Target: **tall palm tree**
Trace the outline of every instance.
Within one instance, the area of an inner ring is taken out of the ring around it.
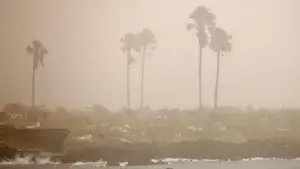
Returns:
[[[130,67],[135,61],[136,60],[132,57],[131,52],[132,49],[139,53],[140,49],[137,36],[131,33],[129,33],[125,35],[121,39],[122,46],[121,49],[125,54],[126,52],[127,60],[127,108],[129,112],[131,108],[130,95]]]
[[[218,92],[219,80],[220,62],[220,56],[222,56],[225,54],[223,53],[230,52],[232,49],[232,45],[230,41],[232,38],[232,37],[228,35],[226,31],[221,28],[216,27],[216,28],[210,30],[212,35],[210,44],[210,48],[217,54],[217,67],[216,80],[215,87],[214,104],[214,108],[217,108],[218,104]]]
[[[151,46],[150,45],[154,45],[156,44],[155,36],[153,32],[149,29],[148,28],[144,28],[138,35],[140,48],[141,48],[142,62],[141,79],[141,85],[140,102],[140,106],[141,110],[143,108],[144,100],[143,91],[144,93],[144,73],[146,57],[149,51],[150,53],[151,51],[150,49],[154,50],[153,46],[152,47],[152,48],[148,48]]]
[[[39,64],[41,64],[44,68],[44,57],[47,53],[48,55],[48,51],[44,46],[41,41],[37,40],[33,40],[31,44],[28,45],[26,49],[28,54],[34,55],[33,56],[33,66],[32,83],[32,95],[31,106],[34,107],[35,105],[35,72],[37,69]]]
[[[191,23],[187,24],[187,30],[194,30],[196,31],[196,35],[198,39],[199,51],[199,66],[198,70],[199,82],[198,81],[199,89],[199,110],[202,106],[202,84],[202,52],[204,47],[207,46],[209,37],[207,33],[210,28],[215,26],[215,16],[207,7],[203,6],[199,6],[190,14],[189,18],[193,20],[193,23]]]

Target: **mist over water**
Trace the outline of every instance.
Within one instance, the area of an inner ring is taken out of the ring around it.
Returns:
[[[33,155],[29,155],[27,156],[22,157],[18,156],[17,155],[14,159],[8,160],[4,160],[0,162],[0,165],[23,165],[36,164],[34,163],[41,164],[60,164],[57,162],[53,162],[50,157],[41,157],[37,156],[36,158],[36,162],[33,162],[32,159]]]

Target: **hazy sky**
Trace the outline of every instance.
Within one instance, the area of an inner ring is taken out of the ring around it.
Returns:
[[[101,104],[113,110],[126,105],[126,58],[120,49],[120,38],[127,32],[135,33],[146,27],[152,29],[157,38],[158,44],[153,56],[147,59],[145,69],[145,103],[154,108],[170,107],[191,108],[196,108],[198,101],[198,51],[197,40],[194,34],[186,30],[186,25],[189,21],[188,16],[197,5],[204,5],[210,8],[217,16],[217,25],[227,30],[233,37],[233,51],[221,58],[220,88],[219,99],[220,105],[242,106],[249,104],[266,107],[295,106],[300,106],[300,54],[299,50],[300,38],[299,0],[147,0],[0,0],[0,107],[9,102],[19,102],[30,104],[31,91],[32,57],[26,54],[25,46],[34,39],[40,39],[50,52],[45,58],[45,68],[39,68],[37,72],[36,91],[36,104],[46,104],[51,107],[62,106],[69,108],[77,108],[97,104]],[[205,105],[212,106],[216,68],[216,55],[207,48],[204,50],[203,71],[203,100]],[[133,107],[137,107],[139,103],[140,90],[141,62],[140,56],[135,54],[137,61],[132,67],[132,101]]]

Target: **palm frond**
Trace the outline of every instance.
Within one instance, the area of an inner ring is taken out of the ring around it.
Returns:
[[[207,32],[211,32],[211,29],[215,27],[215,16],[207,7],[203,6],[197,6],[190,15],[189,18],[194,20],[194,24],[189,24],[187,25],[187,29],[190,30],[194,28],[196,31],[196,37],[197,35],[199,45],[202,47],[206,46],[208,44],[209,38]]]
[[[41,54],[39,57],[39,61],[42,66],[44,67],[44,54]]]
[[[198,30],[196,35],[197,35],[199,45],[202,47],[205,47],[208,43],[208,36],[205,31],[206,30],[199,31],[201,30]]]
[[[42,51],[42,54],[48,54],[49,52],[43,45],[42,49],[41,53]]]
[[[29,44],[26,51],[31,54],[33,53],[33,57],[34,61],[33,66],[34,69],[37,69],[39,64],[41,64],[44,68],[44,61],[45,55],[49,53],[48,49],[45,48],[42,42],[38,40],[34,40],[33,42],[32,40],[32,48]]]
[[[209,9],[207,7],[203,6],[199,5],[201,6],[197,6],[190,15],[189,17],[190,19],[199,20],[205,18],[205,17],[207,14],[208,12],[209,14]]]
[[[141,46],[146,46],[150,44],[156,44],[156,41],[154,33],[148,28],[144,28],[138,35],[138,37],[140,41],[139,43],[141,43]]]
[[[229,36],[225,30],[217,27],[218,28],[213,29],[212,34],[210,45],[210,47],[213,51],[218,52],[230,52],[232,49],[232,45],[230,41],[232,38],[232,36]]]
[[[134,49],[135,51],[139,51],[140,49],[139,39],[138,39],[137,35],[131,34],[133,33],[129,33],[125,35],[121,40],[121,41],[123,44],[122,51],[125,51],[127,49]]]
[[[28,45],[26,48],[26,50],[28,54],[32,54],[33,52],[33,47],[30,46],[32,45]]]

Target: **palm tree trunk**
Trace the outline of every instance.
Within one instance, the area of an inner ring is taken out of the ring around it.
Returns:
[[[217,52],[217,67],[216,78],[215,89],[214,104],[214,108],[217,108],[218,104],[218,93],[219,79],[219,72],[220,62],[219,64],[220,60],[220,52]]]
[[[130,62],[129,64],[130,60],[129,62],[130,58],[130,51],[128,51],[127,54],[127,108],[129,113],[131,108],[130,97]]]
[[[199,73],[198,71],[199,75],[198,73],[199,79],[198,79],[199,81],[198,83],[199,87],[199,109],[201,109],[202,105],[202,82],[201,84],[202,80],[202,49],[203,49],[200,45],[199,54],[199,66],[198,64],[199,68]]]
[[[143,97],[144,85],[144,70],[146,55],[146,47],[143,48],[142,65],[141,80],[141,91],[140,106],[141,110],[143,108],[143,104],[144,100],[143,101],[144,97],[143,99],[144,95]]]
[[[34,57],[33,59],[33,66],[32,81],[32,96],[31,105],[33,109],[35,105],[35,72],[36,68],[35,70]]]

